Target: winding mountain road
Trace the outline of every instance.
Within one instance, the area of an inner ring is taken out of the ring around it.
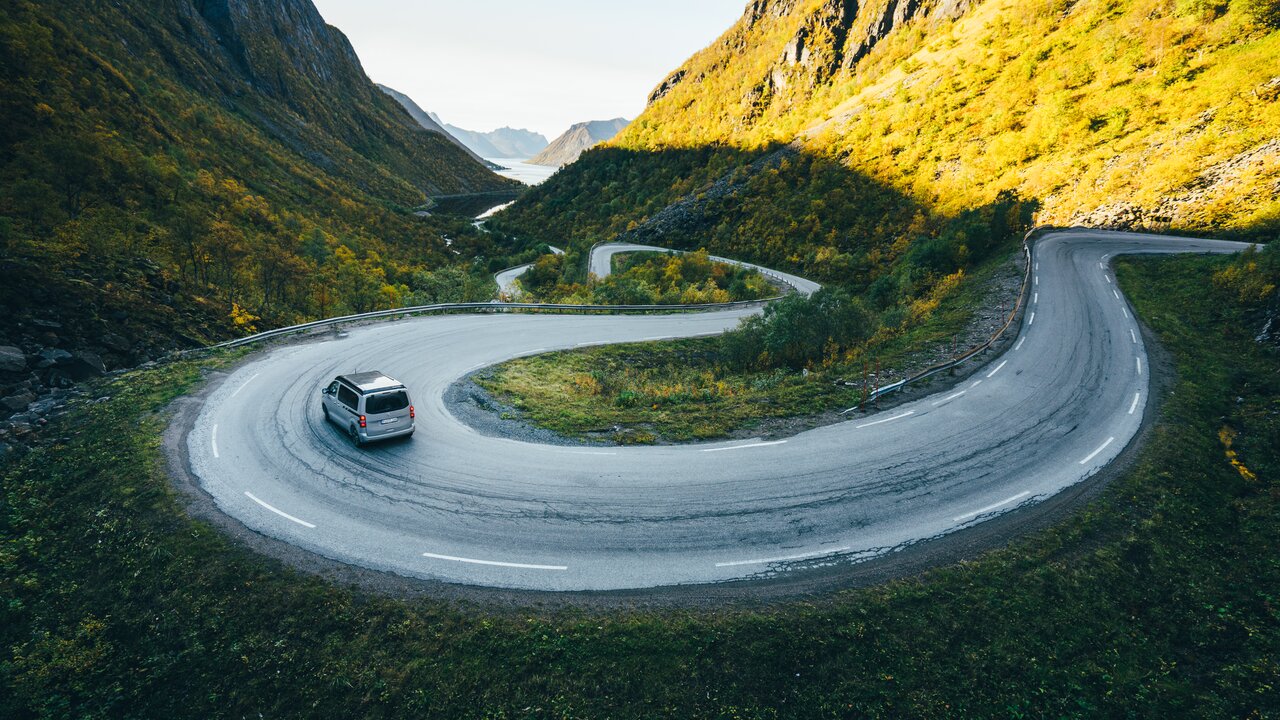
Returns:
[[[270,349],[242,364],[209,394],[185,435],[188,467],[222,510],[254,530],[335,560],[412,577],[478,585],[542,590],[617,589],[718,582],[824,563],[851,563],[954,532],[1054,495],[1098,472],[1118,455],[1138,432],[1148,401],[1148,360],[1137,322],[1115,283],[1107,261],[1121,253],[1238,252],[1245,244],[1074,230],[1047,235],[1034,244],[1028,304],[1016,343],[963,384],[893,409],[778,440],[649,447],[584,447],[541,445],[485,436],[455,419],[442,398],[453,381],[480,367],[558,348],[723,332],[753,310],[650,316],[463,315],[426,317],[354,328],[346,337]],[[336,373],[380,369],[406,382],[415,394],[419,426],[412,440],[357,449],[321,415],[319,390]]]
[[[591,251],[589,261],[589,272],[601,278],[609,276],[612,272],[612,257],[618,254],[638,252],[651,252],[685,254],[687,251],[673,250],[653,246],[624,243],[608,243],[594,246]],[[750,263],[716,256],[710,256],[711,261],[752,269],[787,284],[803,295],[810,295],[820,289],[821,285],[815,282],[795,275],[774,270]]]
[[[510,298],[517,297],[520,293],[520,289],[515,281],[532,267],[534,263],[527,263],[498,272],[494,275],[495,281],[499,288],[499,294],[503,297]],[[563,255],[564,250],[549,245],[552,254]]]

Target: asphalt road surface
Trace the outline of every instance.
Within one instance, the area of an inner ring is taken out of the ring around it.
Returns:
[[[515,281],[532,267],[532,262],[501,271],[494,276],[501,296],[508,298],[514,298],[520,294],[520,290]],[[553,246],[549,246],[554,255],[563,255],[564,251]]]
[[[863,416],[780,440],[649,447],[581,447],[540,445],[484,436],[457,421],[442,400],[452,382],[479,367],[556,348],[722,332],[752,310],[651,316],[468,315],[425,317],[356,328],[347,337],[275,348],[245,363],[210,392],[187,434],[189,468],[222,510],[259,532],[338,561],[414,577],[477,585],[548,590],[616,589],[717,582],[814,566],[855,562],[951,533],[1053,495],[1097,473],[1117,456],[1138,431],[1149,398],[1147,357],[1137,323],[1116,285],[1107,261],[1121,253],[1240,251],[1244,244],[1097,232],[1066,232],[1046,236],[1033,245],[1032,284],[1019,338],[1008,351],[961,385],[877,415]],[[338,373],[379,369],[408,383],[418,409],[418,431],[412,439],[358,449],[321,415],[320,388]]]

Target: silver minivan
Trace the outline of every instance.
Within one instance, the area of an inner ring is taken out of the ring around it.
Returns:
[[[333,422],[346,431],[357,446],[369,442],[413,435],[415,427],[415,412],[407,388],[400,382],[380,372],[374,371],[338,376],[322,390],[322,409],[326,420]]]

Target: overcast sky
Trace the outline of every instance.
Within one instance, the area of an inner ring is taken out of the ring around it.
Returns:
[[[488,131],[504,125],[532,129],[552,139],[577,122],[635,116],[643,109],[647,94],[672,70],[727,30],[744,10],[748,0],[448,0],[313,0],[328,23],[342,29],[354,46],[369,77],[402,92],[447,122],[469,130]]]

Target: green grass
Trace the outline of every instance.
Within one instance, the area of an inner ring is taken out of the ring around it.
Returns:
[[[835,387],[827,373],[804,374],[785,370],[756,373],[735,373],[718,367],[718,341],[704,338],[677,341],[618,345],[540,355],[504,363],[490,375],[478,377],[477,383],[522,412],[522,416],[535,425],[573,436],[599,436],[624,443],[663,440],[677,441],[720,437],[763,419],[819,412],[834,404],[857,402],[854,390]]]
[[[185,518],[163,475],[158,437],[166,403],[198,382],[202,365],[187,362],[132,374],[104,387],[111,401],[83,408],[47,433],[62,440],[0,471],[0,716],[17,720],[35,717],[706,717],[713,718],[868,717],[1275,717],[1280,673],[1280,484],[1280,376],[1276,358],[1253,345],[1240,308],[1209,283],[1221,260],[1181,258],[1124,262],[1118,277],[1175,358],[1180,376],[1149,445],[1132,471],[1064,523],[979,559],[876,588],[751,609],[632,610],[608,613],[530,608],[498,611],[373,596],[294,572],[235,546],[209,527]],[[1257,479],[1249,480],[1229,464],[1219,434],[1225,425],[1235,431],[1232,448]]]
[[[764,421],[805,416],[852,407],[863,400],[864,388],[837,385],[838,379],[860,382],[865,368],[874,373],[877,366],[895,381],[920,351],[944,346],[949,353],[953,338],[963,331],[983,299],[987,281],[1005,262],[988,263],[922,321],[879,333],[853,357],[815,364],[804,371],[785,369],[738,369],[725,365],[717,337],[592,347],[531,356],[506,362],[477,377],[478,384],[521,412],[522,420],[575,438],[591,437],[626,443],[720,438],[751,429]]]

